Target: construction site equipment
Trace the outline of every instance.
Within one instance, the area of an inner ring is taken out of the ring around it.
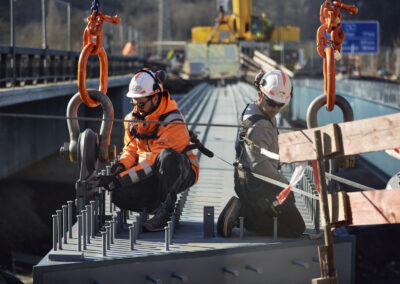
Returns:
[[[120,23],[120,18],[117,16],[112,17],[102,14],[102,12],[98,11],[99,4],[98,0],[93,3],[97,3],[96,8],[92,7],[91,15],[88,18],[88,23],[85,29],[83,39],[83,48],[79,59],[78,68],[78,89],[82,100],[88,107],[95,107],[99,105],[99,102],[96,102],[91,99],[86,89],[86,68],[89,55],[98,55],[100,63],[100,80],[99,89],[103,94],[107,94],[108,66],[107,56],[103,47],[103,32],[102,27],[104,20],[111,23],[116,24]],[[92,38],[95,37],[96,41],[94,43]]]
[[[327,102],[326,107],[328,111],[332,111],[335,103],[335,60],[341,60],[340,50],[341,52],[341,44],[343,43],[345,35],[343,30],[340,29],[342,16],[340,10],[342,8],[348,11],[352,15],[357,13],[358,9],[353,5],[351,6],[341,3],[341,0],[333,1],[333,6],[330,0],[326,0],[321,6],[320,11],[320,19],[321,25],[317,31],[317,41],[316,39],[318,53],[323,59],[324,88],[324,92],[327,96]],[[330,40],[327,39],[325,33],[330,34]]]
[[[296,42],[300,40],[300,29],[295,26],[281,26],[276,28],[267,17],[265,13],[257,14],[253,14],[252,0],[232,0],[232,14],[223,16],[224,21],[222,26],[220,26],[218,31],[213,32],[213,27],[209,26],[200,26],[192,28],[192,42],[200,43],[209,41],[211,39],[216,40],[221,33],[233,32],[234,38],[240,41],[263,41]],[[225,36],[225,41],[233,42],[233,38],[231,36],[228,40]],[[220,11],[226,12],[226,6],[224,9],[221,5]]]
[[[188,43],[186,47],[186,57],[184,65],[184,72],[192,77],[200,76],[199,77],[205,76],[220,77],[238,77],[240,74],[239,49],[236,44],[211,44],[207,45],[206,43]]]
[[[270,38],[270,42],[296,42],[300,41],[300,28],[297,26],[293,26],[289,25],[287,26],[280,26],[273,29],[272,34]]]
[[[184,72],[190,76],[206,75],[233,76],[237,77],[240,76],[237,68],[228,70],[227,66],[238,65],[239,58],[234,55],[238,53],[233,49],[245,50],[245,54],[249,56],[253,56],[255,50],[268,51],[269,47],[268,40],[272,40],[281,42],[286,41],[295,42],[300,39],[300,32],[299,28],[291,26],[287,27],[280,27],[274,31],[272,25],[265,14],[255,15],[252,9],[252,0],[232,0],[232,15],[226,15],[227,4],[219,6],[219,15],[214,26],[198,26],[192,28],[192,43],[188,45],[186,52],[186,63],[184,67]],[[226,47],[213,48],[213,44],[233,45],[230,47]],[[193,57],[193,51],[200,49],[204,49],[205,53],[197,52]],[[213,54],[218,49],[217,57],[213,58]],[[238,44],[238,48],[233,47],[234,44]],[[226,49],[223,53],[220,51]],[[248,43],[255,43],[253,45]]]
[[[73,162],[77,162],[80,169],[80,176],[76,184],[77,207],[81,210],[88,200],[89,184],[86,182],[95,176],[97,170],[99,161],[108,161],[115,158],[116,154],[116,146],[109,143],[110,139],[114,115],[114,110],[110,99],[99,91],[95,90],[88,90],[88,93],[95,102],[99,102],[103,109],[103,121],[100,130],[100,135],[88,128],[81,133],[79,127],[78,119],[76,120],[78,108],[82,101],[79,93],[75,94],[71,99],[68,105],[67,111],[67,115],[70,119],[67,120],[68,127],[70,138],[70,142],[65,142],[60,151],[64,158]]]
[[[200,26],[196,27],[193,27],[191,31],[192,37],[192,42],[195,43],[204,43],[208,41],[213,28],[212,26]],[[215,40],[219,37],[219,32],[218,31],[213,35],[214,36],[210,39]]]
[[[233,0],[232,3],[232,11],[233,13],[230,18],[230,23],[234,29],[238,38],[242,40],[251,40],[255,39],[264,40],[265,38],[264,30],[263,25],[263,16],[265,17],[265,14],[261,16],[262,15],[253,15],[252,10],[252,0],[243,1]]]
[[[78,163],[80,170],[80,176],[75,185],[76,191],[76,204],[79,213],[83,210],[88,198],[90,185],[86,182],[95,176],[97,170],[99,161],[108,161],[115,158],[116,152],[116,145],[110,145],[110,139],[114,116],[114,110],[110,99],[106,96],[108,76],[108,69],[107,56],[103,47],[103,36],[102,25],[104,20],[116,24],[120,22],[119,16],[111,17],[102,14],[99,10],[99,1],[93,1],[91,9],[91,16],[88,17],[88,24],[84,32],[83,43],[83,48],[79,59],[78,72],[78,88],[79,92],[72,97],[67,108],[68,126],[70,141],[64,143],[60,150],[62,156],[67,160]],[[94,107],[101,105],[103,109],[103,119],[100,130],[100,136],[91,129],[87,129],[81,133],[78,120],[74,119],[78,116],[77,112],[79,107],[82,102],[89,107]],[[86,90],[86,67],[88,58],[90,54],[99,56],[100,64],[100,90]],[[93,37],[97,40],[93,43]]]
[[[216,20],[216,23],[212,29],[210,34],[209,35],[207,40],[207,44],[214,43],[234,43],[238,42],[236,36],[228,22],[227,18],[225,17],[225,13],[222,7],[220,7],[220,12],[219,16]],[[216,38],[215,34],[217,34]]]
[[[100,130],[100,137],[93,138],[98,141],[100,139],[100,145],[95,145],[97,147],[89,151],[93,151],[99,147],[98,153],[94,154],[94,159],[98,158],[103,161],[109,161],[111,152],[111,156],[115,156],[115,150],[113,145],[110,145],[110,137],[113,123],[114,113],[113,107],[110,99],[99,91],[95,90],[87,90],[92,99],[101,104],[103,111],[103,119]],[[81,134],[78,120],[73,118],[78,117],[77,112],[79,107],[83,101],[82,100],[79,93],[76,93],[71,99],[68,105],[66,114],[68,118],[67,122],[70,138],[70,142],[65,142],[61,149],[61,153],[66,160],[70,160],[72,162],[80,162],[84,157],[79,154],[81,150]]]

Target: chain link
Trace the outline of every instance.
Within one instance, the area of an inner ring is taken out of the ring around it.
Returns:
[[[96,10],[96,17],[98,14],[98,12],[100,8],[100,1],[98,0],[92,0],[91,8],[90,10],[90,14],[92,14],[94,10],[95,12]]]

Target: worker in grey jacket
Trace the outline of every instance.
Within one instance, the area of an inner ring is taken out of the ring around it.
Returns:
[[[227,237],[231,235],[232,228],[236,225],[239,216],[245,217],[244,225],[247,230],[266,235],[273,235],[273,217],[278,217],[278,235],[286,237],[299,237],[305,231],[305,224],[295,204],[293,193],[291,193],[283,204],[276,206],[272,205],[277,195],[281,192],[282,188],[253,177],[252,172],[288,184],[288,180],[280,173],[278,134],[277,125],[275,116],[285,104],[289,104],[292,94],[292,86],[290,78],[283,72],[275,70],[267,73],[261,72],[257,75],[254,83],[259,92],[257,101],[246,106],[241,117],[241,126],[238,131],[236,146],[236,166],[234,174],[235,184],[235,190],[239,198],[235,197],[231,198],[219,216],[217,227],[218,233],[222,236]]]

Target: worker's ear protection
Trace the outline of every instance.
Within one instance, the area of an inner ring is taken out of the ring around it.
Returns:
[[[266,82],[265,78],[264,80],[263,78],[259,83],[258,88],[260,91],[260,86],[263,86]]]
[[[138,72],[144,72],[148,74],[154,79],[153,90],[154,91],[159,90],[159,92],[163,92],[162,91],[159,84],[160,82],[156,76],[154,76],[152,72],[147,69],[142,69]]]

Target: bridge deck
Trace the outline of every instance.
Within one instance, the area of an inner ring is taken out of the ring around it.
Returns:
[[[199,182],[189,190],[185,199],[181,194],[179,202],[184,202],[179,223],[175,230],[169,252],[165,250],[164,232],[152,233],[141,233],[138,238],[133,251],[131,251],[128,231],[128,226],[136,219],[137,213],[131,213],[123,229],[118,232],[110,250],[107,250],[107,256],[103,256],[103,249],[101,236],[97,235],[91,242],[84,251],[84,258],[80,261],[75,262],[65,261],[51,261],[48,257],[60,252],[50,251],[48,255],[34,268],[35,278],[38,283],[47,283],[56,279],[63,279],[69,270],[68,278],[76,280],[70,270],[80,270],[90,267],[97,271],[96,275],[104,275],[100,283],[108,283],[105,279],[111,278],[102,274],[101,267],[112,265],[152,262],[162,261],[166,257],[175,261],[180,266],[185,266],[185,258],[200,259],[199,256],[216,258],[229,253],[233,254],[243,249],[253,260],[255,251],[260,251],[293,248],[293,253],[282,257],[283,265],[291,267],[294,258],[302,258],[309,271],[304,275],[305,279],[311,279],[311,274],[318,278],[319,272],[319,265],[317,259],[317,245],[321,244],[322,240],[279,238],[275,240],[271,237],[262,237],[246,232],[243,239],[239,239],[239,229],[235,227],[232,237],[227,239],[217,236],[216,232],[214,238],[205,238],[203,232],[203,212],[204,206],[214,206],[214,224],[228,199],[234,195],[233,178],[233,167],[227,163],[215,157],[211,159],[202,155],[198,155],[201,168]],[[203,84],[198,86],[178,103],[188,122],[228,124],[237,124],[239,115],[245,104],[256,98],[255,90],[248,85],[243,83],[221,87],[214,87],[207,84]],[[199,133],[199,137],[208,148],[221,158],[231,163],[234,159],[234,143],[237,129],[232,127],[218,127],[194,126],[190,128]],[[78,247],[77,232],[77,226],[75,225],[72,239],[68,239],[68,244],[63,246],[62,253],[76,252]],[[297,205],[305,218],[309,233],[313,232],[313,226],[306,210],[303,197],[296,195]],[[168,265],[161,265],[156,268],[135,268],[139,279],[162,268],[168,270],[173,262],[169,261]],[[339,246],[335,249],[343,249],[348,252],[343,254],[344,259],[342,263],[343,271],[348,269],[351,252],[348,247]],[[188,264],[185,274],[195,269]],[[286,168],[284,173],[290,176],[290,169]],[[347,270],[346,279],[352,274]],[[348,239],[346,244],[352,246]],[[276,261],[274,257],[268,261]],[[125,273],[122,267],[121,275]],[[295,279],[291,276],[287,279]],[[269,259],[266,255],[264,260]]]

